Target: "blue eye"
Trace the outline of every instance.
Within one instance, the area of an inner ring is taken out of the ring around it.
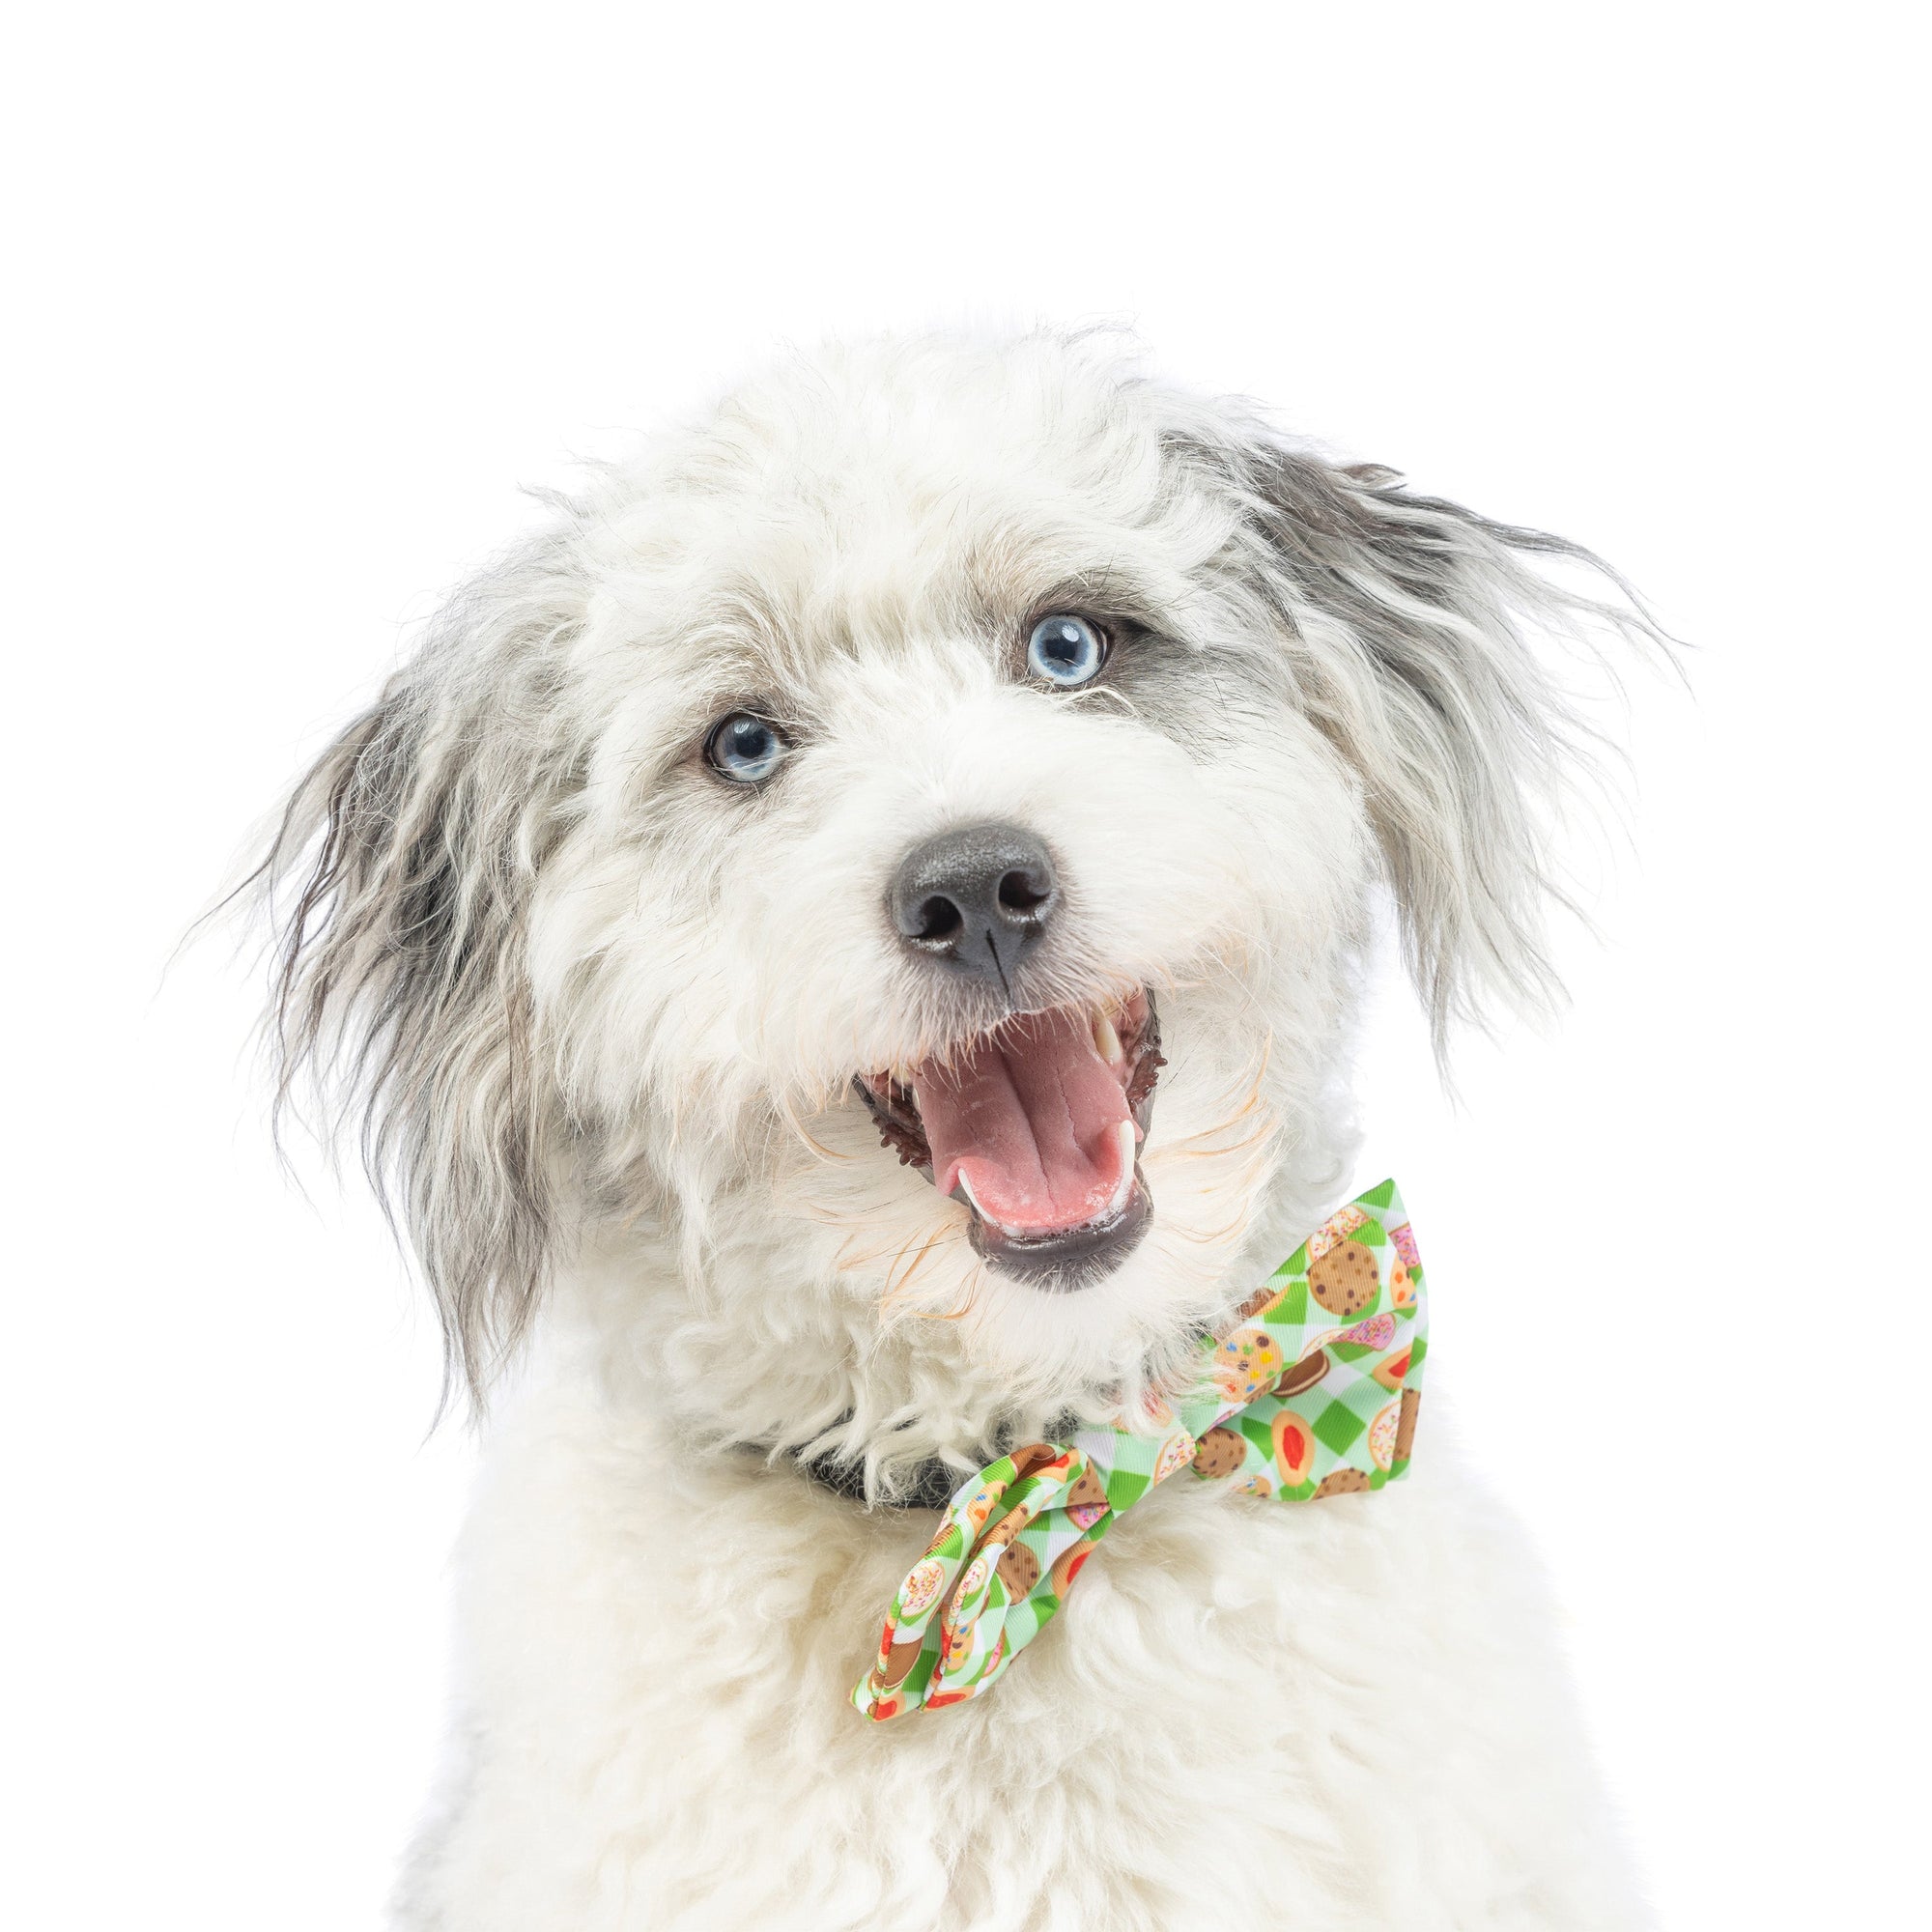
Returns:
[[[1061,689],[1085,685],[1097,675],[1106,661],[1107,647],[1103,635],[1083,618],[1068,614],[1052,614],[1037,623],[1032,633],[1026,657],[1030,673]]]
[[[724,717],[712,729],[706,741],[705,755],[713,767],[724,777],[738,783],[758,784],[770,777],[791,747],[777,725],[749,712],[737,712]]]

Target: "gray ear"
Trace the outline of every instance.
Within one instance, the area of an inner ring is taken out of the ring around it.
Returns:
[[[1394,472],[1372,467],[1345,468],[1256,433],[1220,446],[1214,465],[1241,495],[1246,569],[1287,635],[1299,699],[1357,772],[1400,912],[1406,960],[1431,1015],[1439,1052],[1455,1018],[1550,1006],[1561,991],[1545,944],[1545,915],[1551,902],[1569,905],[1551,846],[1558,819],[1576,792],[1593,789],[1604,744],[1537,646],[1565,639],[1593,653],[1605,635],[1645,647],[1668,644],[1615,574],[1588,552],[1553,536],[1491,521],[1450,502],[1409,495]],[[1586,578],[1580,593],[1547,572]]]
[[[568,748],[555,738],[554,692],[560,652],[582,616],[582,593],[564,537],[536,542],[483,576],[443,610],[418,654],[297,783],[259,873],[276,935],[270,1037],[278,1066],[278,1102],[312,1083],[330,1127],[354,1123],[371,1180],[407,1231],[442,1320],[447,1372],[476,1395],[528,1322],[552,1261],[557,1105],[536,1038],[526,961],[526,923],[535,872],[556,836],[572,775]]]

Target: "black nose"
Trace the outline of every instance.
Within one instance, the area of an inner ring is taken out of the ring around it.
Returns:
[[[993,823],[944,832],[914,848],[897,868],[890,892],[890,909],[896,929],[908,950],[942,962],[955,972],[997,984],[1009,993],[1012,974],[1023,953],[1038,942],[1058,902],[1058,886],[1050,857],[1039,838],[1014,826]]]

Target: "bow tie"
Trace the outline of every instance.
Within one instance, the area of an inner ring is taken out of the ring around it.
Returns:
[[[852,1692],[856,1708],[875,1721],[961,1702],[987,1690],[1057,1610],[1092,1551],[1122,1513],[1180,1469],[1256,1496],[1295,1502],[1379,1489],[1408,1468],[1427,1347],[1423,1269],[1395,1183],[1386,1180],[1333,1215],[1237,1312],[1235,1326],[1204,1342],[1198,1383],[1190,1396],[1149,1411],[1141,1426],[1076,1428],[1067,1442],[1028,1444],[991,1463],[958,1488],[925,1553],[900,1584],[886,1621],[875,1665]]]

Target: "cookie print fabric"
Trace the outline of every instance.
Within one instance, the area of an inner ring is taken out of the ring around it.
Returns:
[[[961,1702],[989,1689],[1059,1608],[1074,1579],[1120,1515],[1158,1484],[1183,1471],[1259,1497],[1299,1502],[1379,1489],[1408,1468],[1426,1354],[1426,1293],[1420,1258],[1394,1181],[1383,1182],[1330,1217],[1245,1304],[1229,1330],[1204,1344],[1199,1384],[1190,1397],[1150,1418],[1147,1429],[1080,1428],[1066,1443],[1033,1443],[1001,1458],[959,1488],[924,1554],[901,1583],[886,1620],[875,1664],[852,1693],[856,1707],[874,1721]]]

